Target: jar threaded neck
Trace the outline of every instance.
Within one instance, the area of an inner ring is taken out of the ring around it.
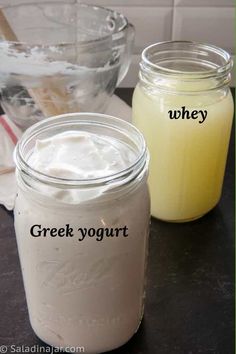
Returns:
[[[176,89],[176,84],[182,81],[183,85],[178,85],[178,91],[206,91],[222,87],[229,84],[231,77],[230,71],[233,65],[233,61],[230,55],[224,50],[215,46],[211,45],[187,41],[171,41],[167,42],[162,42],[154,44],[146,48],[142,53],[142,60],[140,64],[140,69],[139,76],[141,81],[145,84],[152,85],[159,88],[172,91]]]

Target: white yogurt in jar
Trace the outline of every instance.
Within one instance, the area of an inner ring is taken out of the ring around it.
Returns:
[[[30,166],[39,171],[55,177],[78,179],[88,179],[108,176],[115,173],[119,172],[128,167],[134,162],[136,157],[134,152],[127,146],[107,136],[102,136],[92,133],[81,131],[67,131],[49,138],[41,140],[37,140],[33,151],[29,159]]]
[[[128,132],[138,136],[138,132],[127,123],[113,119],[116,124],[115,129],[107,128],[106,135],[96,131],[96,124],[91,123],[92,129],[60,129],[50,130],[49,136],[43,136],[41,128],[56,122],[55,118],[40,123],[25,133],[16,151],[18,190],[15,208],[15,228],[31,324],[36,334],[48,344],[65,348],[84,347],[85,353],[98,353],[114,349],[128,341],[137,329],[142,318],[149,218],[149,198],[146,180],[146,154],[142,158],[144,162],[140,168],[141,147],[131,143]],[[122,130],[115,134],[118,124],[122,124]],[[73,232],[73,236],[65,234],[69,227]],[[80,114],[72,119],[79,121]],[[103,233],[103,237],[98,237],[98,231]],[[34,236],[30,233],[34,225]],[[64,116],[63,122],[71,116]],[[99,115],[100,121],[106,116]],[[120,139],[121,131],[125,138]],[[128,129],[125,133],[123,124]],[[81,237],[86,230],[86,237]]]

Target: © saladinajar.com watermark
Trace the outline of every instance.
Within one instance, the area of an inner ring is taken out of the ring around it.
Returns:
[[[57,353],[85,353],[85,348],[82,346],[72,347],[66,346],[68,347],[53,347],[45,346],[45,347],[38,345],[29,346],[23,345],[16,345],[12,344],[14,345],[1,345],[0,348],[0,353],[37,353],[35,354],[44,353],[48,353],[52,354]]]

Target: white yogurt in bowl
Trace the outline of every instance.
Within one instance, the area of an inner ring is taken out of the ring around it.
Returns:
[[[15,155],[17,171],[18,192],[15,207],[15,229],[31,324],[37,336],[50,345],[66,348],[83,347],[85,353],[97,353],[111,350],[127,342],[137,330],[143,315],[144,291],[150,208],[147,181],[148,153],[142,136],[137,129],[128,123],[115,118],[97,114],[84,114],[80,113],[60,116],[43,121],[27,130],[18,144]]]

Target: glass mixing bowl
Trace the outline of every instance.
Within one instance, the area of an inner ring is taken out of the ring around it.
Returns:
[[[82,4],[75,1],[51,2],[40,1],[36,4],[31,3],[5,7],[0,10],[0,85],[1,105],[8,116],[23,130],[38,121],[46,117],[64,113],[84,111],[95,112],[104,112],[109,98],[113,93],[115,88],[126,75],[130,63],[132,46],[134,41],[134,28],[123,15],[114,11],[100,7]]]

